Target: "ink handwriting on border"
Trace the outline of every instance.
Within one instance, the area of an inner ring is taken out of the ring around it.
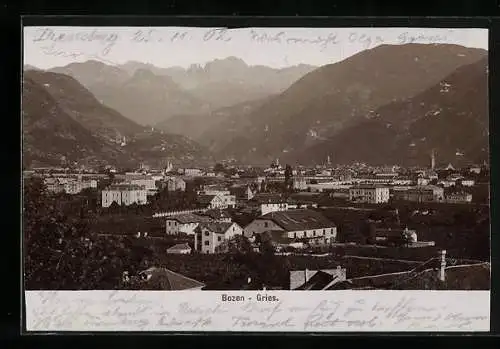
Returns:
[[[208,29],[196,37],[190,32],[182,30],[167,34],[154,28],[138,29],[127,35],[116,32],[94,29],[90,31],[67,32],[47,27],[37,30],[32,42],[40,44],[40,48],[43,54],[47,55],[77,59],[78,57],[106,58],[119,42],[138,44],[150,44],[173,43],[194,40],[199,40],[203,42],[213,42],[230,43],[236,41],[234,35],[235,31],[225,28],[212,28]],[[297,46],[317,46],[321,53],[331,46],[341,44],[360,44],[366,49],[385,42],[382,36],[355,32],[349,33],[346,38],[340,38],[336,32],[331,32],[326,35],[313,37],[295,36],[285,31],[272,34],[267,31],[253,29],[246,33],[251,42],[263,44],[281,44]],[[422,37],[415,38],[403,33],[398,40],[402,41],[415,40]],[[73,50],[63,46],[70,43],[80,43],[84,45]],[[91,52],[85,50],[85,44],[96,43],[102,47],[87,47]]]
[[[203,329],[209,330],[226,318],[232,330],[250,329],[275,330],[331,331],[337,328],[347,328],[374,331],[380,328],[387,327],[399,330],[475,330],[477,325],[483,327],[488,320],[488,315],[464,312],[445,304],[430,305],[417,299],[405,296],[388,301],[376,300],[372,301],[361,298],[347,301],[343,300],[324,299],[307,306],[292,304],[287,305],[283,300],[272,304],[261,304],[257,302],[249,302],[234,308],[221,303],[207,305],[184,301],[173,307],[165,308],[162,304],[143,297],[140,292],[134,293],[121,293],[116,291],[103,298],[97,299],[86,298],[68,299],[58,297],[56,292],[38,293],[37,305],[28,310],[29,326],[30,330],[73,330],[83,325],[85,329],[104,330],[116,329],[139,330]]]

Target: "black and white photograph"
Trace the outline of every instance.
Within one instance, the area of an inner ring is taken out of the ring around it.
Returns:
[[[464,28],[245,28],[237,29],[194,27],[59,27],[23,27],[22,128],[22,218],[24,282],[25,291],[257,291],[273,295],[273,291],[421,290],[462,291],[490,291],[490,181],[488,65],[488,30]]]

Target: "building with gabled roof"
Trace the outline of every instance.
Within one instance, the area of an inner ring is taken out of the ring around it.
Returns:
[[[305,210],[292,210],[276,212],[272,212],[257,218],[244,228],[244,234],[247,238],[266,231],[275,231],[280,230],[285,232],[286,237],[293,239],[306,239],[312,244],[320,244],[331,243],[335,241],[337,233],[336,225],[320,213],[316,211],[307,209]]]
[[[247,201],[252,199],[255,195],[255,194],[252,190],[249,185],[245,185],[243,186],[236,186],[232,187],[229,189],[231,194],[235,196],[237,200]]]
[[[184,244],[177,244],[167,249],[167,253],[170,254],[190,254],[192,250],[190,246],[186,243],[182,243]]]
[[[222,206],[222,200],[216,195],[199,195],[197,198],[197,202],[200,206],[201,207],[205,209],[210,209],[221,208]]]
[[[237,235],[243,235],[243,230],[237,223],[231,222],[209,222],[207,223],[202,223],[195,229],[195,250],[204,253],[208,253],[212,254],[217,252],[217,248],[226,241]]]
[[[184,234],[193,235],[197,226],[201,223],[211,222],[213,220],[209,217],[189,213],[185,214],[182,214],[166,217],[166,234],[171,235]]]
[[[211,209],[199,214],[200,215],[208,217],[215,221],[220,222],[232,222],[232,218],[230,214],[227,211],[218,209]]]
[[[339,266],[335,269],[309,270],[308,269],[295,271],[290,271],[290,290],[322,290],[332,286],[337,283],[342,282],[346,280],[346,269]]]
[[[168,290],[172,291],[187,290],[200,290],[206,285],[203,283],[172,271],[168,269],[164,268],[152,267],[139,273],[141,278],[142,282],[150,286],[154,289]]]
[[[490,263],[478,261],[464,260],[454,259],[445,257],[446,251],[440,251],[440,257],[430,259],[421,263],[412,269],[407,271],[359,277],[348,279],[325,288],[323,290],[371,289],[414,290],[490,290]]]
[[[199,205],[203,208],[208,209],[223,209],[236,206],[236,199],[234,195],[207,195],[203,194],[199,195],[197,200]]]

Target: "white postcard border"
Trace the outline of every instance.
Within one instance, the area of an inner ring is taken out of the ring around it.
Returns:
[[[343,291],[182,291],[25,291],[26,313],[25,322],[27,332],[50,331],[91,331],[95,332],[108,331],[215,332],[419,332],[490,332],[490,291],[386,291],[382,290],[358,291]]]

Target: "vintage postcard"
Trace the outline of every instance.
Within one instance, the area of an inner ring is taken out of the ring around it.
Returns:
[[[23,27],[22,132],[23,263],[26,331],[176,331],[403,332],[490,331],[490,258],[488,30],[467,28],[288,28],[96,27]]]

